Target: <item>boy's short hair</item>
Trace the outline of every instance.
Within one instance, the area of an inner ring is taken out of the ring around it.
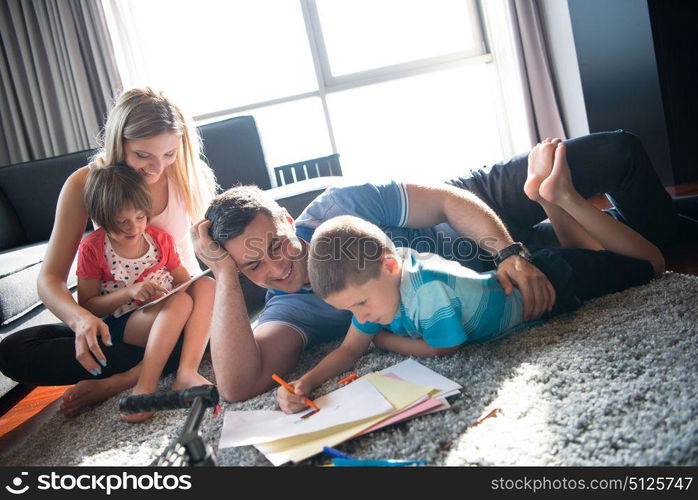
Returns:
[[[141,210],[145,212],[149,220],[151,216],[151,201],[150,192],[142,176],[134,169],[125,165],[110,165],[91,168],[87,178],[84,193],[84,202],[90,218],[109,233],[119,233],[120,231],[117,220],[119,214],[124,208],[132,207],[136,210]]]
[[[396,252],[394,245],[388,236],[374,224],[353,216],[339,216],[322,223],[315,231],[309,248],[308,267],[310,282],[314,293],[322,299],[344,290],[350,285],[362,285],[370,279],[376,278],[381,274],[382,259],[384,255]]]
[[[212,239],[222,246],[229,240],[243,233],[247,227],[258,214],[262,213],[274,219],[282,218],[287,212],[273,199],[256,185],[239,185],[231,188],[216,196],[211,203],[204,217],[212,222],[208,232]]]

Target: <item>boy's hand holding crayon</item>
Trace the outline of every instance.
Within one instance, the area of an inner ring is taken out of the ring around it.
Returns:
[[[277,402],[283,412],[290,414],[299,412],[308,408],[307,400],[308,400],[313,388],[301,378],[301,379],[288,383],[288,385],[292,386],[295,394],[287,389],[282,384],[278,389],[276,395]]]

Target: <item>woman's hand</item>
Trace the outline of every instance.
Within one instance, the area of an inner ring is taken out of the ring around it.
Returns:
[[[98,343],[98,337],[101,337],[103,344],[110,346],[112,345],[110,334],[108,327],[101,319],[87,312],[80,316],[75,323],[70,325],[75,334],[75,343],[76,359],[87,371],[96,376],[101,373],[101,366],[106,366],[107,360]]]
[[[147,280],[128,286],[129,295],[132,299],[140,301],[143,303],[147,303],[153,300],[155,300],[167,294],[168,290],[160,285],[152,281]]]
[[[305,403],[305,399],[309,397],[312,390],[307,383],[303,382],[303,378],[289,383],[294,388],[295,394],[289,391],[283,387],[279,387],[276,394],[276,398],[281,410],[288,414],[296,413],[305,409],[309,406]]]

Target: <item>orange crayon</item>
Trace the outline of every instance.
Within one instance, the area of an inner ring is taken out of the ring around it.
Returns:
[[[474,427],[480,424],[485,420],[496,415],[497,414],[501,411],[499,408],[493,408],[493,409],[486,413],[485,413],[478,418],[472,425],[472,427]]]
[[[358,377],[357,373],[353,373],[348,376],[337,382],[337,385],[345,385],[357,379]]]

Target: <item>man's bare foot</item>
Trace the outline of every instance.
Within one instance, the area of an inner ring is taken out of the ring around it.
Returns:
[[[88,407],[101,402],[135,385],[140,371],[140,364],[125,372],[113,375],[105,379],[89,380],[84,380],[79,382],[74,386],[66,390],[61,401],[60,410],[66,417],[73,417],[77,415]]]
[[[524,185],[524,191],[528,198],[537,202],[540,198],[539,189],[541,184],[551,173],[553,166],[553,157],[557,144],[561,143],[560,139],[554,139],[546,138],[543,142],[535,146],[529,154],[528,161],[528,170],[527,179]]]
[[[203,385],[213,385],[210,381],[201,375],[197,372],[180,373],[178,372],[175,380],[172,386],[172,390],[180,390],[198,386]]]
[[[126,414],[121,414],[121,420],[131,423],[137,423],[142,422],[151,418],[154,414],[154,412],[142,412],[138,413]],[[132,392],[131,395],[151,394],[157,390],[157,379],[154,386],[143,386],[138,384],[137,383]]]
[[[562,142],[555,147],[552,173],[540,184],[539,191],[539,195],[546,201],[557,205],[563,202],[576,192],[573,185],[570,171],[566,156],[566,147]]]

